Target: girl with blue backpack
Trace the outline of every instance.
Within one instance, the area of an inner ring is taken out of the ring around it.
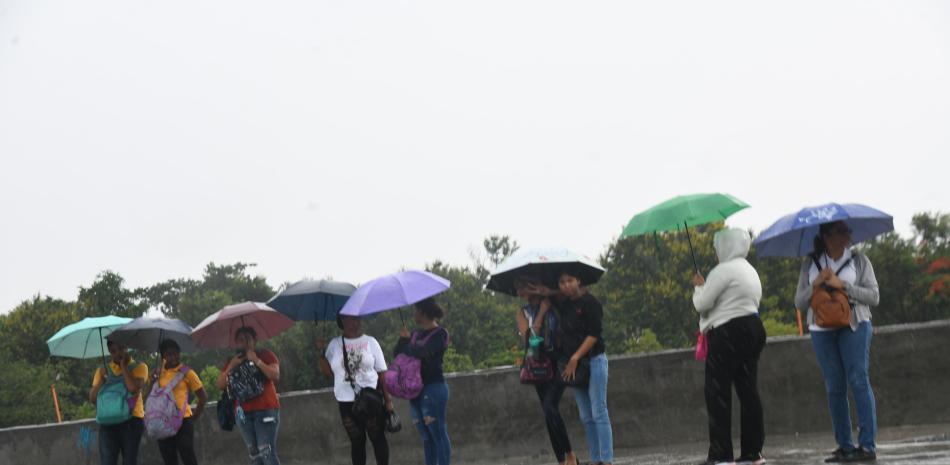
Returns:
[[[145,416],[145,424],[150,437],[157,439],[159,450],[165,465],[179,465],[178,457],[186,465],[198,465],[194,449],[194,422],[202,414],[207,400],[207,396],[200,379],[195,372],[187,366],[180,363],[180,347],[174,340],[163,340],[160,346],[160,351],[164,364],[159,372],[152,373],[151,382],[151,390],[146,403]],[[197,399],[197,405],[193,412],[188,402],[189,392],[193,393]]]
[[[107,372],[105,367],[97,368],[89,395],[89,400],[97,407],[96,420],[99,425],[99,453],[101,465],[117,465],[120,453],[123,460],[123,465],[136,465],[139,445],[144,428],[143,418],[144,412],[141,390],[148,376],[148,369],[145,364],[132,359],[125,346],[108,340],[107,346],[110,356]]]

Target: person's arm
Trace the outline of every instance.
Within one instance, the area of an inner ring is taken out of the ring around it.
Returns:
[[[529,336],[528,332],[529,330],[529,324],[527,318],[525,317],[523,309],[519,308],[516,314],[516,322],[519,336],[523,339],[523,342],[526,342]]]
[[[207,394],[203,387],[200,387],[195,393],[198,399],[197,404],[192,416],[195,420],[202,415],[207,401]]]
[[[264,374],[268,379],[274,382],[279,382],[280,375],[279,366],[279,362],[275,359],[274,363],[267,363],[258,356],[255,349],[255,351],[248,351],[247,355],[248,359],[256,365]]]
[[[858,276],[855,284],[844,282],[843,287],[849,298],[860,303],[871,306],[878,306],[880,298],[879,286],[870,260],[863,254],[856,257],[862,261],[863,266],[863,270],[860,276]]]
[[[89,401],[95,406],[97,402],[97,397],[99,392],[105,381],[105,373],[103,368],[97,368],[96,373],[94,380],[93,385],[89,393]]]
[[[381,347],[375,338],[371,338],[371,348],[374,359],[374,368],[378,375],[377,387],[382,393],[384,398],[386,410],[388,412],[392,412],[394,408],[391,396],[386,385],[384,378],[388,368],[385,362],[385,357]]]
[[[327,356],[328,348],[326,341],[323,339],[318,339],[315,344],[318,352],[318,366],[319,370],[323,376],[329,379],[333,379],[333,375],[331,366]]]
[[[540,305],[539,310],[536,315],[533,322],[532,329],[535,334],[539,334],[543,325],[544,319],[549,311],[551,306],[550,298],[546,298],[541,301]]]
[[[717,267],[712,270],[709,274],[708,279],[694,278],[695,282],[701,282],[703,283],[695,286],[692,300],[696,311],[700,313],[707,313],[715,308],[716,301],[729,284],[729,280],[724,275],[721,268]]]
[[[147,369],[141,362],[132,370],[129,369],[130,357],[127,356],[120,361],[120,368],[121,368],[125,385],[130,394],[135,395],[141,391],[147,377]],[[146,369],[146,376],[142,377],[138,377],[133,374],[133,371],[142,368]]]
[[[812,265],[811,265],[810,261],[805,261],[801,268],[798,284],[794,300],[796,308],[803,311],[809,309],[811,300],[815,288],[809,281],[809,271]],[[815,282],[820,284],[817,278]]]
[[[215,383],[216,387],[220,390],[226,390],[228,383],[228,374],[232,369],[243,361],[240,357],[234,355],[229,361],[219,375]]]

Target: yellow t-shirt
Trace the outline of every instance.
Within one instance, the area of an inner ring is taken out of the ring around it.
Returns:
[[[195,392],[203,387],[202,382],[193,369],[189,369],[179,384],[174,388],[172,392],[176,400],[176,404],[180,410],[187,401],[188,395],[188,391]],[[179,372],[183,365],[180,364],[173,369],[163,368],[158,383],[158,387],[165,387]],[[184,413],[185,418],[191,417],[192,413],[190,405],[186,405]]]
[[[146,364],[139,362],[132,370],[132,377],[143,380],[143,387],[148,377],[148,369]],[[138,418],[144,418],[144,408],[141,390],[137,395],[135,406],[131,416]],[[113,374],[117,376],[121,375],[121,369],[118,364],[110,361],[109,366]],[[94,376],[93,385],[94,386],[100,382],[102,376],[101,374],[101,370],[97,369]],[[130,360],[130,365],[136,361]]]

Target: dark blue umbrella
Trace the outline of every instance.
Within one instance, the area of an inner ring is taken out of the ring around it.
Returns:
[[[813,252],[813,241],[818,233],[821,224],[843,221],[852,229],[851,239],[852,243],[859,243],[894,230],[892,216],[870,207],[859,204],[844,204],[831,203],[823,205],[804,208],[797,212],[783,217],[759,234],[754,241],[757,256],[788,257],[801,257]]]
[[[356,287],[349,283],[326,280],[303,280],[290,285],[274,296],[267,304],[272,308],[282,313],[295,321],[333,321],[351,295],[356,291]]]

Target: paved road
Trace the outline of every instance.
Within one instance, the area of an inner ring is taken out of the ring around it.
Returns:
[[[950,465],[950,425],[929,425],[883,429],[879,432],[878,465]],[[823,464],[823,460],[834,447],[831,430],[826,434],[814,434],[795,436],[771,436],[767,438],[765,454],[769,464],[778,465]],[[630,464],[655,465],[697,465],[705,459],[706,444],[693,443],[673,446],[617,451],[616,465]],[[543,465],[556,464],[552,457],[527,457],[515,460],[484,462],[484,464],[529,465]],[[471,465],[483,465],[483,463],[475,463]]]

